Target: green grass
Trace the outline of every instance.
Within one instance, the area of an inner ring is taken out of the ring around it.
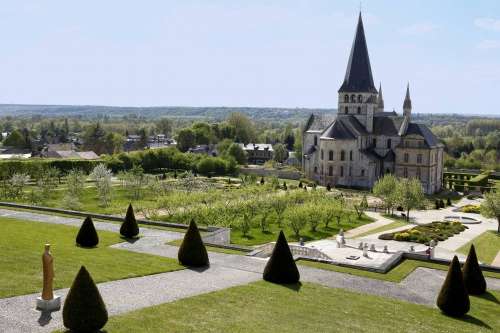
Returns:
[[[500,235],[494,231],[486,231],[480,235],[458,249],[458,252],[462,253],[466,255],[468,254],[471,244],[474,244],[479,261],[484,263],[491,264],[496,256],[500,250]]]
[[[302,237],[304,241],[309,241],[327,238],[331,237],[337,234],[341,228],[346,231],[374,221],[367,216],[363,216],[359,220],[355,214],[351,214],[350,218],[342,218],[340,225],[334,222],[329,224],[327,229],[322,223],[315,232],[311,231],[310,225],[306,225],[301,232],[299,237],[296,237],[293,231],[288,226],[283,224],[282,229],[272,220],[267,231],[263,232],[259,227],[252,227],[247,236],[244,236],[242,232],[234,227],[231,231],[231,243],[236,244],[250,246],[258,245],[276,241],[280,230],[283,230],[288,241],[293,242],[298,242],[300,237]],[[259,216],[255,219],[258,220]]]
[[[376,228],[358,235],[355,237],[363,237],[365,236],[374,234],[390,230],[404,226],[408,226],[408,224],[407,222],[403,222],[397,221],[392,223]]]
[[[176,260],[155,256],[131,252],[124,250],[110,248],[109,246],[124,241],[116,233],[98,231],[100,242],[97,248],[90,249],[80,248],[75,245],[75,239],[78,229],[74,227],[18,220],[6,218],[0,218],[3,237],[0,237],[0,252],[2,253],[0,263],[0,298],[31,293],[41,291],[42,281],[41,257],[45,243],[52,243],[52,253],[54,257],[55,275],[54,285],[56,289],[70,286],[81,265],[85,265],[96,282],[101,282],[140,276],[182,269]]]
[[[244,255],[248,252],[242,251],[238,251],[240,250],[222,248],[211,246],[206,246],[207,251],[211,252],[215,252],[229,254]],[[168,245],[179,246],[181,245],[182,241],[182,239],[178,239],[167,243]]]
[[[369,278],[399,283],[418,267],[422,267],[443,270],[447,271],[449,266],[445,265],[415,260],[406,259],[387,273],[379,273],[358,269],[311,261],[303,260],[296,261],[298,264],[316,268],[322,269]],[[483,274],[488,277],[496,278],[500,278],[500,273],[489,272],[483,271]]]
[[[363,294],[306,283],[299,285],[277,285],[262,281],[247,285],[234,287],[227,289],[135,311],[119,316],[111,317],[105,328],[108,333],[131,332],[139,333],[188,332],[230,332],[234,333],[287,332],[384,332],[388,333],[413,332],[439,333],[446,332],[498,332],[500,328],[500,318],[498,314],[498,303],[500,292],[492,292],[481,298],[471,296],[471,310],[465,318],[456,319],[443,315],[438,309],[382,297]]]

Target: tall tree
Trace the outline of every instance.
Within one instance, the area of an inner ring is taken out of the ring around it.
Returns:
[[[408,179],[405,178],[398,181],[396,186],[397,200],[398,204],[406,211],[406,218],[409,222],[409,214],[411,210],[420,207],[423,203],[425,199],[421,183],[420,181],[414,178]]]
[[[188,128],[185,128],[180,130],[177,136],[177,147],[180,151],[185,152],[190,148],[195,146],[195,135],[192,129]]]
[[[497,183],[494,190],[484,195],[485,198],[481,205],[481,214],[487,217],[496,218],[498,223],[497,231],[500,235],[500,183]]]
[[[285,161],[286,160],[288,156],[288,152],[284,144],[279,143],[275,145],[274,146],[273,148],[274,160],[281,163]]]
[[[398,181],[396,177],[391,174],[387,174],[379,179],[375,184],[372,190],[374,195],[381,199],[383,201],[385,209],[388,214],[392,214],[392,210],[397,200],[397,191],[395,191],[396,187]]]
[[[227,120],[228,124],[234,127],[235,131],[235,135],[234,139],[236,142],[243,143],[247,144],[255,140],[256,136],[255,129],[253,124],[249,118],[243,114],[238,112],[235,112],[230,114]]]

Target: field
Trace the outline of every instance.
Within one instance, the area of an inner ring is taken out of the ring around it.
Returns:
[[[98,232],[100,240],[98,247],[89,249],[75,246],[75,237],[78,229],[74,227],[26,221],[4,218],[0,218],[0,224],[4,235],[9,237],[0,237],[0,250],[2,254],[0,261],[0,298],[37,292],[41,291],[42,281],[41,258],[45,242],[52,244],[51,251],[54,257],[56,275],[54,282],[54,289],[69,287],[81,265],[85,265],[96,282],[101,282],[153,274],[157,273],[183,269],[176,260],[110,248],[109,246],[123,241],[118,234],[102,231]]]
[[[165,332],[166,327],[171,332],[353,332],[475,332],[494,332],[500,330],[500,319],[493,309],[497,305],[500,292],[493,292],[483,297],[471,297],[471,310],[467,316],[462,319],[456,319],[442,315],[437,309],[386,298],[351,292],[340,289],[327,288],[315,284],[305,283],[301,285],[277,285],[265,282],[258,282],[156,306],[111,318],[105,328],[109,332]]]

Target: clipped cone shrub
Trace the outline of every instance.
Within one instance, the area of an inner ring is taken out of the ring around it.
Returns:
[[[94,247],[98,245],[99,239],[91,217],[87,216],[84,221],[77,235],[76,239],[76,243],[82,247]]]
[[[478,262],[476,254],[474,245],[472,245],[469,251],[466,261],[464,265],[463,270],[464,283],[466,287],[469,294],[474,295],[480,295],[486,292],[487,285],[481,269]]]
[[[283,231],[280,231],[278,238],[270,258],[265,267],[263,275],[263,279],[270,282],[281,284],[291,284],[299,282],[300,275],[285,237]]]
[[[134,213],[133,208],[131,204],[129,204],[125,218],[120,228],[120,234],[125,237],[128,238],[136,238],[139,233],[139,229]]]
[[[209,260],[207,251],[203,243],[200,233],[194,220],[192,219],[186,232],[182,243],[179,248],[178,255],[178,259],[181,264],[188,266],[198,267],[205,266],[209,265]]]
[[[108,315],[106,307],[97,287],[89,273],[82,265],[66,297],[63,308],[63,325],[72,332],[97,332],[102,329],[108,320]]]
[[[470,310],[470,301],[464,281],[459,261],[455,255],[449,267],[448,272],[437,299],[437,306],[440,308],[442,312],[450,316],[457,317],[462,317]]]

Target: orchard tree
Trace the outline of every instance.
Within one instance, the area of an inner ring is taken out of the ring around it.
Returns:
[[[406,212],[406,220],[409,221],[409,214],[411,210],[420,207],[423,203],[425,199],[424,194],[421,183],[418,179],[414,178],[406,179],[408,178],[403,178],[397,182],[396,189],[397,198],[397,202]]]
[[[485,199],[481,205],[481,214],[487,217],[496,218],[498,223],[497,231],[500,235],[500,183],[497,183],[494,189],[490,192],[484,195]]]
[[[383,201],[385,209],[388,214],[392,214],[393,209],[397,201],[397,197],[396,186],[398,182],[397,178],[391,174],[387,174],[379,179],[374,185],[372,190],[374,195],[381,199]]]

